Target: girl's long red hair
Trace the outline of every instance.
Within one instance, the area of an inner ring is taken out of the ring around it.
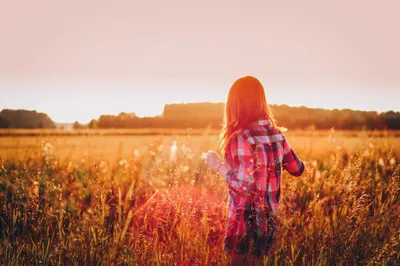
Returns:
[[[270,109],[269,105],[266,100],[264,89],[261,83],[257,78],[250,76],[247,76],[240,78],[234,82],[230,89],[225,107],[224,122],[220,138],[220,145],[221,151],[225,152],[226,147],[231,138],[247,128],[252,123],[261,119],[268,119],[273,126],[276,127],[276,122]]]

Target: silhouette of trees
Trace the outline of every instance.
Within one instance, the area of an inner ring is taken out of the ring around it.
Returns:
[[[382,120],[384,125],[389,129],[400,129],[399,114],[399,112],[389,111],[382,114],[381,115]]]
[[[348,109],[338,110],[339,109],[330,110],[315,108],[308,108],[304,106],[298,107],[292,107],[285,105],[272,105],[271,108],[278,123],[278,125],[292,129],[329,129],[333,127],[337,129],[359,130],[362,129],[400,129],[400,113],[391,111],[390,112],[380,113],[372,111],[360,111]],[[162,116],[140,118],[131,113],[121,113],[117,116],[109,115],[102,115],[96,120],[92,120],[89,124],[89,128],[99,127],[100,128],[204,128],[209,127],[216,128],[220,128],[223,120],[224,107],[224,103],[194,103],[192,104],[174,104],[166,105]]]
[[[75,121],[72,126],[73,129],[83,129],[88,127],[87,125],[81,124],[77,121]]]
[[[292,107],[285,105],[272,105],[271,108],[277,121],[279,126],[286,127],[290,129],[329,129],[333,127],[337,129],[359,130],[362,129],[375,129],[379,130],[386,129],[400,130],[400,112],[391,111],[380,113],[373,111],[362,111],[346,109],[338,110],[339,109],[330,110],[315,108],[308,108],[304,106],[298,107]],[[191,104],[172,104],[164,106],[164,111],[161,116],[140,118],[134,113],[128,113],[122,112],[117,115],[102,115],[97,119],[92,119],[87,125],[83,125],[78,122],[73,123],[73,128],[88,128],[92,129],[99,128],[107,129],[112,128],[191,128],[195,129],[204,128],[220,128],[223,120],[224,107],[224,103],[195,103]],[[9,110],[5,109],[0,112],[0,128],[55,128],[55,123],[45,114],[34,111],[18,110]]]
[[[0,113],[0,128],[24,128],[28,129],[33,128],[55,128],[55,124],[48,115],[43,113],[39,113],[35,111],[21,110],[17,110],[3,109]]]
[[[10,123],[9,122],[7,118],[5,117],[0,116],[0,128],[8,128]]]
[[[96,119],[92,119],[88,124],[88,128],[90,129],[94,129],[98,128],[97,121]]]

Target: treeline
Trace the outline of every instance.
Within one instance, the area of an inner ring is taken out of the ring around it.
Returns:
[[[208,127],[217,128],[221,126],[224,109],[224,104],[220,103],[215,104],[213,103],[191,103],[189,104],[177,104],[165,105],[162,116],[140,118],[134,113],[125,113],[123,112],[116,116],[114,115],[101,115],[98,119],[94,119],[88,124],[88,128],[104,128],[102,129],[111,128],[204,128]],[[85,125],[81,125],[76,122],[74,124],[74,128],[81,128]]]
[[[56,128],[55,122],[45,113],[39,113],[35,111],[23,110],[17,110],[3,109],[0,113],[0,128],[6,128],[27,129],[31,129],[40,128],[51,129]]]
[[[134,113],[121,113],[117,115],[103,115],[87,124],[74,123],[72,127],[76,129],[85,128],[98,128],[103,129],[118,128],[122,129],[127,128],[172,128],[176,129],[187,128],[199,129],[208,127],[219,129],[222,123],[224,110],[224,103],[191,103],[189,104],[174,104],[166,105],[162,115],[154,117],[139,117]],[[366,129],[385,129],[400,130],[400,112],[396,112],[392,111],[380,113],[372,111],[357,111],[348,109],[338,110],[331,110],[301,107],[292,107],[285,105],[270,105],[279,126],[294,129],[329,129],[333,127],[337,129],[355,130]],[[22,110],[13,110],[5,109],[0,112],[0,128],[56,128],[55,122],[46,114],[34,111]]]
[[[298,107],[292,107],[285,105],[271,105],[272,110],[279,126],[294,129],[329,129],[333,127],[337,129],[355,130],[366,129],[400,129],[400,112],[389,111],[389,112],[380,113],[373,111],[357,111],[348,109],[338,110],[329,110],[316,108]],[[102,115],[98,119],[94,119],[87,125],[74,124],[75,129],[84,127],[108,129],[106,128],[186,128],[190,127],[195,129],[208,127],[215,128],[220,128],[223,119],[224,103],[193,103],[191,104],[173,104],[165,106],[163,114],[157,117],[147,117],[141,118],[132,113],[121,113],[118,115]]]

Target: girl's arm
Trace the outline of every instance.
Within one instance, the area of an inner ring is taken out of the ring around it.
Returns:
[[[220,165],[220,167],[216,169],[221,175],[225,177],[226,182],[229,188],[239,193],[246,192],[252,183],[254,183],[254,172],[253,151],[250,145],[243,137],[239,135],[231,140],[229,145],[228,150],[235,161],[239,162],[238,167],[230,169],[224,164]]]
[[[283,141],[283,168],[288,171],[291,175],[296,176],[301,176],[305,169],[304,164],[295,153],[291,148],[285,137]]]

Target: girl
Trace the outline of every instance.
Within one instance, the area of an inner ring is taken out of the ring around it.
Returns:
[[[284,135],[277,129],[276,124],[265,97],[264,88],[258,79],[250,76],[246,76],[235,81],[230,89],[225,109],[224,124],[221,136],[221,149],[224,154],[225,162],[221,162],[219,155],[213,151],[207,152],[206,164],[224,177],[229,189],[227,222],[224,243],[224,249],[230,256],[231,265],[254,265],[261,264],[262,255],[268,255],[275,233],[278,228],[276,217],[280,196],[280,183],[282,170],[286,170],[294,176],[300,176],[304,170],[304,165],[290,147]]]

